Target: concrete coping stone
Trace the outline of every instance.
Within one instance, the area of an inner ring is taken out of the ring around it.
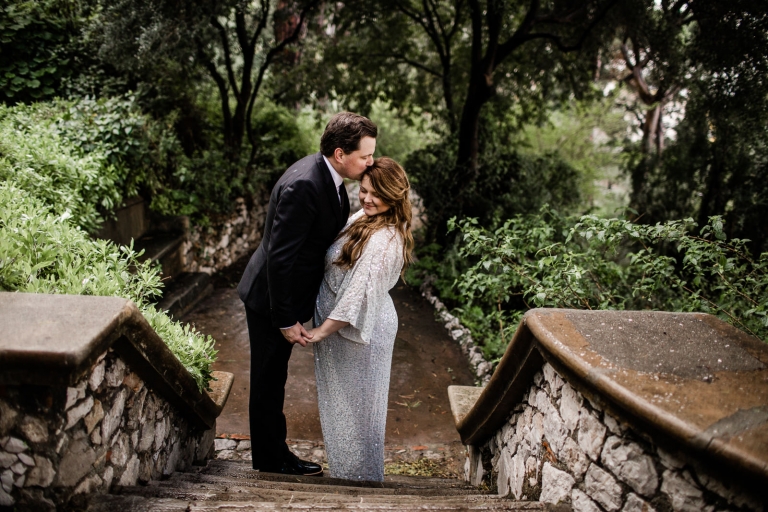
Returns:
[[[195,425],[210,429],[223,408],[232,385],[233,375],[223,372],[215,372],[210,392],[200,393],[196,383],[189,373],[152,328],[132,301],[117,297],[0,292],[0,384],[23,385],[71,386],[87,374],[100,356],[111,348],[150,386],[183,412]]]
[[[768,482],[768,345],[711,315],[700,313],[680,313],[641,311],[591,311],[538,308],[526,313],[488,385],[473,392],[454,389],[451,404],[458,431],[465,444],[481,445],[500,428],[516,405],[520,403],[535,374],[546,360],[565,377],[571,385],[640,431],[646,431],[694,456],[704,457],[714,463],[720,463],[758,481]]]

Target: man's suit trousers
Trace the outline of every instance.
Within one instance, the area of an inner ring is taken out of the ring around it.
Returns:
[[[293,347],[282,335],[279,329],[272,326],[269,314],[262,315],[245,306],[250,342],[251,360],[249,414],[251,443],[253,459],[253,468],[265,471],[276,471],[290,453],[286,443],[287,427],[283,409],[289,361]]]

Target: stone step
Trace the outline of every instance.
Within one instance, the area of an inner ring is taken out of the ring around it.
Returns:
[[[204,298],[213,291],[213,285],[211,280],[211,276],[205,273],[195,273],[183,272],[170,281],[166,283],[163,292],[163,297],[157,304],[158,309],[165,311],[171,316],[178,319],[190,311]]]
[[[147,486],[119,488],[113,492],[124,494],[135,494],[162,497],[176,497],[175,493],[194,493],[204,490],[203,494],[236,493],[252,493],[261,495],[272,494],[278,497],[286,493],[316,493],[343,496],[389,496],[418,495],[428,497],[435,496],[439,497],[454,496],[482,495],[495,496],[475,489],[425,488],[378,488],[320,484],[249,480],[207,475],[176,474],[169,480],[152,482]]]
[[[148,498],[169,498],[193,501],[250,501],[282,503],[313,503],[319,500],[347,503],[367,502],[376,503],[398,503],[405,504],[413,502],[472,502],[505,500],[496,494],[484,494],[442,495],[435,493],[429,495],[419,494],[391,493],[392,489],[383,489],[390,492],[381,492],[373,493],[356,491],[338,492],[338,487],[333,486],[325,488],[308,488],[304,490],[288,490],[224,484],[213,485],[209,484],[197,484],[195,485],[158,485],[121,487],[114,490],[114,494],[129,496],[140,496]]]
[[[537,502],[522,502],[503,499],[474,501],[466,499],[421,500],[416,497],[405,503],[394,501],[368,501],[364,498],[347,502],[341,501],[317,494],[312,502],[294,500],[281,503],[269,501],[193,501],[184,499],[156,498],[139,496],[97,495],[91,497],[87,507],[87,512],[112,512],[118,510],[134,512],[201,512],[225,510],[243,512],[273,510],[411,510],[457,511],[481,510],[492,511],[541,511],[562,512],[569,511],[571,507],[555,506]]]
[[[144,250],[141,260],[151,260],[155,262],[159,262],[162,268],[162,273],[164,278],[172,278],[180,274],[183,270],[183,244],[185,237],[183,234],[171,232],[161,232],[157,233],[146,234],[134,242],[134,249],[137,251]]]
[[[401,488],[424,489],[430,488],[447,489],[467,489],[477,492],[477,488],[457,479],[420,477],[414,476],[387,475],[384,482],[353,481],[328,477],[296,476],[260,472],[252,469],[249,462],[243,461],[210,460],[207,466],[193,468],[188,472],[224,477],[234,479],[251,479],[265,481],[283,482],[295,484],[332,485],[355,487],[388,488]],[[184,474],[177,472],[174,476]]]

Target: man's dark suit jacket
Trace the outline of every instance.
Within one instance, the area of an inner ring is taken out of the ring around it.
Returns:
[[[254,312],[271,316],[273,327],[283,328],[307,321],[312,317],[316,298],[324,274],[324,260],[326,252],[346,222],[349,214],[349,202],[345,192],[340,206],[337,190],[323,155],[319,152],[299,160],[286,171],[274,187],[270,199],[263,238],[258,248],[251,258],[238,286],[239,298]]]

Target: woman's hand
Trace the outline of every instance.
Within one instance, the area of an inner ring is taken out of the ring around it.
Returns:
[[[308,343],[314,343],[318,342],[327,337],[327,334],[324,335],[319,327],[315,328],[309,330],[308,333],[311,337],[304,336],[303,339]]]
[[[308,334],[312,336],[311,338],[304,336],[303,338],[306,343],[316,343],[326,338],[349,324],[349,322],[344,322],[328,318],[321,325],[308,331]]]

